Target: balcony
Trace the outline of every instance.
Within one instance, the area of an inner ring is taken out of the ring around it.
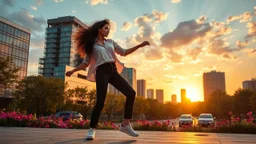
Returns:
[[[44,60],[44,58],[40,58],[39,60],[39,64],[43,65],[44,63],[45,58]]]
[[[46,48],[46,51],[45,49],[44,54],[46,54],[57,53],[57,49],[50,48]]]
[[[43,69],[39,69],[38,67],[38,74],[40,75],[44,75],[44,73]]]
[[[53,44],[59,44],[60,42],[61,41],[57,39],[53,39],[49,38],[50,39],[46,39],[45,43],[46,45]]]
[[[44,65],[40,65],[39,64],[38,69],[44,69]]]
[[[45,34],[48,34],[55,33],[53,34],[60,33],[60,29],[56,27],[49,27],[51,28],[46,28],[45,31],[46,31]]]

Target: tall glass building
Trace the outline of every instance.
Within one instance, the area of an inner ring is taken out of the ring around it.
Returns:
[[[13,60],[16,65],[21,69],[18,73],[20,79],[23,79],[27,74],[28,57],[29,53],[30,37],[31,30],[27,28],[17,24],[2,17],[0,17],[0,55],[1,57],[5,57],[10,56]],[[12,98],[12,93],[14,86],[9,87],[11,88],[5,90],[4,92],[0,94],[0,97],[8,98]]]
[[[77,53],[74,46],[72,39],[73,34],[77,28],[82,27],[86,28],[87,27],[85,24],[75,17],[69,16],[65,16],[67,17],[60,17],[53,19],[48,19],[47,24],[48,22],[48,25],[46,29],[45,46],[44,57],[39,59],[39,74],[44,76],[46,77],[50,77],[54,76],[54,68],[62,65],[66,65],[74,67],[78,66],[83,60]]]

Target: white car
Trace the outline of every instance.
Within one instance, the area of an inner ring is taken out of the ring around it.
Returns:
[[[214,120],[215,118],[211,115],[213,114],[207,113],[204,113],[200,114],[200,115],[198,119],[198,125],[201,126],[214,126]]]
[[[191,114],[182,114],[179,119],[179,127],[183,126],[181,125],[185,125],[192,126],[193,124],[193,118]]]

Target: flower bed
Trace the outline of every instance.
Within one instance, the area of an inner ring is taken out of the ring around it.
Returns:
[[[165,122],[153,121],[152,122],[145,120],[140,120],[136,121],[133,125],[133,128],[136,130],[147,130],[162,131],[176,131],[174,124],[175,123],[170,123],[170,120],[164,121]]]
[[[183,126],[180,128],[176,128],[174,123],[172,123],[168,120],[163,122],[155,121],[139,120],[133,123],[133,128],[136,130],[160,131],[169,131],[192,132],[207,132],[230,133],[251,133],[256,134],[256,125],[253,121],[252,112],[247,113],[248,118],[242,121],[237,117],[232,117],[231,121],[225,119],[217,121],[214,127],[200,127],[195,125],[193,126]],[[62,121],[62,118],[49,117],[47,118],[42,117],[38,118],[34,115],[31,114],[27,115],[23,115],[19,113],[15,112],[8,112],[0,111],[0,126],[15,127],[25,127],[48,128],[58,128],[81,129],[89,129],[89,120],[74,120],[70,119],[66,121]],[[102,122],[98,124],[98,129],[118,129],[118,126],[111,122]]]

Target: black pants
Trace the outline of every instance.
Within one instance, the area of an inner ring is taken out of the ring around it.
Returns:
[[[136,93],[133,89],[123,77],[118,74],[115,63],[107,63],[97,67],[96,74],[96,93],[97,97],[96,104],[93,109],[91,117],[90,126],[92,128],[96,128],[96,127],[98,123],[99,119],[102,109],[103,109],[107,91],[108,83],[109,83],[126,96],[125,109],[125,113],[124,118],[127,119],[132,119],[133,107]]]

